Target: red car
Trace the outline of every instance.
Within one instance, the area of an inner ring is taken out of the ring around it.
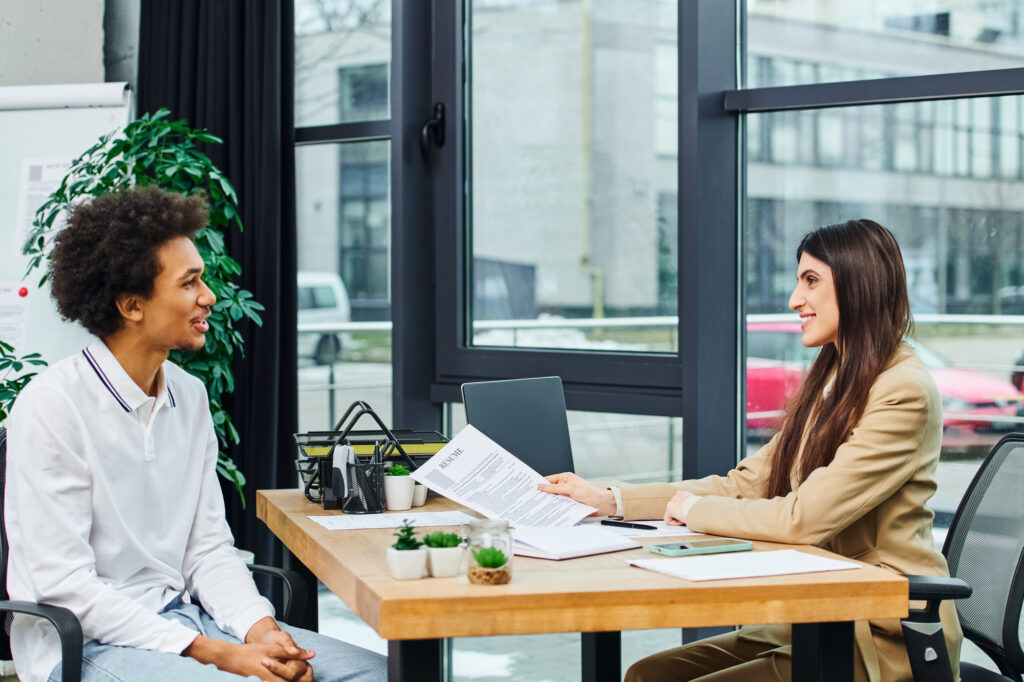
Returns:
[[[949,360],[919,342],[911,341],[918,354],[929,369],[940,393],[944,412],[943,451],[966,451],[973,448],[989,448],[1005,433],[1018,429],[1016,422],[999,418],[1024,416],[1024,395],[1010,383],[975,371],[954,368]],[[754,435],[766,435],[776,429],[786,401],[796,393],[807,369],[818,353],[818,349],[803,347],[799,322],[751,322],[747,326],[747,428]]]

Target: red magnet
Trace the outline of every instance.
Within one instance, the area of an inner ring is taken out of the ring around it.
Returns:
[[[28,287],[21,287],[18,291],[18,295],[21,297],[27,297],[27,296],[29,292],[27,288]]]

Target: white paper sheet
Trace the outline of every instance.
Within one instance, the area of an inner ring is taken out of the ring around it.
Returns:
[[[854,569],[862,567],[857,563],[827,558],[795,550],[776,550],[759,552],[752,551],[670,558],[651,559],[632,561],[630,565],[693,581],[742,578]]]
[[[0,281],[0,339],[14,347],[16,355],[23,355],[30,352],[26,346],[27,330],[29,310],[29,298],[35,293],[29,284],[16,281]]]
[[[23,159],[16,229],[16,248],[20,251],[31,233],[36,210],[49,199],[50,195],[56,190],[72,164],[71,158],[45,159]],[[54,229],[60,229],[64,221],[63,214],[54,224]]]
[[[565,559],[639,548],[640,544],[628,538],[606,530],[606,527],[587,524],[567,527],[518,527],[513,530],[515,545],[514,552],[518,555],[551,559]]]
[[[636,529],[618,526],[602,525],[600,519],[594,518],[588,518],[581,521],[580,525],[596,526],[624,537],[634,538],[653,537],[699,535],[685,526],[670,526],[662,520],[639,520],[634,522],[640,524],[654,526],[655,530],[648,530]]]
[[[447,511],[445,512],[427,512],[387,514],[364,514],[360,515],[350,514],[323,516],[308,516],[311,520],[330,530],[376,529],[400,527],[407,518],[413,526],[419,527],[464,525],[478,519],[461,511]]]
[[[471,425],[467,425],[441,450],[412,473],[413,478],[442,495],[491,518],[507,520],[515,526],[572,526],[597,509],[565,497],[542,492],[536,486],[546,480],[541,475]]]

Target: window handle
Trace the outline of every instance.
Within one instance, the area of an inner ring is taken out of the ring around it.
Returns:
[[[424,160],[429,159],[431,142],[431,137],[436,147],[444,147],[445,135],[444,129],[445,123],[445,105],[441,102],[436,102],[433,106],[433,117],[424,124],[421,130],[421,150]]]

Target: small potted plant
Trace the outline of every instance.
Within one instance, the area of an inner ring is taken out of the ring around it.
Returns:
[[[415,507],[424,505],[426,500],[428,490],[427,487],[422,484],[418,481],[415,481],[413,497],[411,505]]]
[[[397,464],[385,470],[384,486],[385,490],[385,499],[388,510],[393,511],[410,509],[412,505],[415,481],[411,478],[409,470],[401,464]]]
[[[496,585],[506,584],[511,580],[511,572],[508,557],[503,551],[495,546],[472,549],[471,553],[473,560],[468,569],[467,574],[470,582],[477,584]]]
[[[465,551],[461,545],[462,539],[458,534],[441,531],[436,532],[425,535],[423,540],[427,548],[429,573],[434,577],[451,577],[457,574]]]
[[[396,579],[419,579],[426,575],[426,570],[428,554],[423,544],[415,535],[415,530],[408,519],[404,519],[403,524],[393,535],[397,538],[396,542],[387,548],[386,558],[390,573]]]

